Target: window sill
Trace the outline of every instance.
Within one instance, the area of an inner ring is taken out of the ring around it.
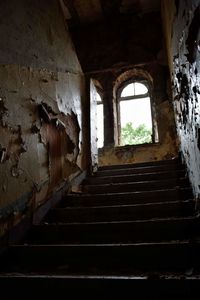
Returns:
[[[161,144],[158,142],[154,142],[156,143],[148,143],[133,145],[128,145],[118,146],[114,146],[115,149],[128,149],[132,148],[145,147],[157,146]]]
[[[145,148],[156,147],[162,145],[158,142],[153,142],[155,143],[148,143],[133,145],[116,146],[112,145],[105,146],[101,148],[98,148],[98,152],[101,153],[102,153],[106,150],[113,149],[116,151],[128,151],[134,149],[141,148]]]

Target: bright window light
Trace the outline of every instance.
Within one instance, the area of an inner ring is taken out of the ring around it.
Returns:
[[[142,95],[148,93],[148,91],[147,87],[143,84],[136,82],[135,84],[134,82],[135,88],[135,95]]]
[[[121,97],[125,97],[134,95],[134,84],[132,83],[130,84],[128,84],[123,90],[121,94]]]
[[[96,99],[97,103],[102,103],[102,100],[99,94],[100,93],[96,93]]]
[[[121,145],[133,145],[147,143],[152,143],[152,120],[151,115],[150,98],[148,97],[146,98],[138,99],[123,101],[120,102],[121,125]]]
[[[148,91],[147,87],[144,84],[137,82],[129,84],[128,84],[123,90],[121,94],[121,97],[135,96],[138,95],[145,95]]]
[[[146,95],[148,95],[148,91],[147,86],[143,84],[138,82],[134,82],[129,84],[122,90],[121,97],[119,103],[120,114],[121,136],[121,145],[134,145],[146,143],[152,143],[152,122],[151,107],[151,103],[150,98]],[[129,99],[124,98],[129,96]],[[131,95],[133,97],[131,100]]]
[[[98,138],[97,144],[98,148],[102,148],[104,144],[104,117],[103,106],[101,98],[99,94],[97,93],[96,97],[97,101],[97,140]]]

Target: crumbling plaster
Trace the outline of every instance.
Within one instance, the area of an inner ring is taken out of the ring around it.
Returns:
[[[0,209],[1,235],[9,227],[2,222],[5,218],[20,214],[28,207],[33,210],[42,203],[54,191],[59,188],[62,184],[81,172],[85,167],[84,157],[83,122],[82,108],[85,100],[85,94],[84,77],[66,27],[58,1],[54,0],[44,0],[37,3],[33,0],[28,0],[15,1],[9,0],[0,4],[1,23],[0,28],[1,41],[0,54],[0,191]]]
[[[168,48],[169,58],[171,58],[172,71],[174,106],[177,128],[178,133],[180,140],[180,149],[187,166],[190,178],[196,198],[199,198],[200,194],[200,136],[199,138],[200,130],[200,92],[199,88],[200,78],[200,56],[199,51],[200,29],[199,21],[200,15],[200,0],[189,1],[185,0],[183,1],[168,1],[167,0],[165,10],[168,11],[172,10],[174,18],[171,18],[171,24],[172,32],[167,31],[168,39],[171,38],[171,43],[168,43]],[[164,17],[167,19],[168,12]]]

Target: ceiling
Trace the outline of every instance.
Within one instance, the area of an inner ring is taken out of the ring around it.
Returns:
[[[60,0],[61,4],[78,57],[84,72],[89,72],[100,71],[119,66],[126,66],[144,63],[149,63],[156,60],[162,48],[162,28],[160,12],[160,6],[161,0]]]
[[[111,17],[116,17],[122,15],[133,14],[141,15],[161,10],[160,9],[160,0],[61,0],[62,6],[65,12],[65,16],[68,22],[69,26],[76,26],[91,23],[89,24],[99,21],[103,21]]]

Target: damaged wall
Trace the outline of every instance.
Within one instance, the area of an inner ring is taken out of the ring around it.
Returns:
[[[169,75],[167,66],[158,65],[160,64],[156,62],[131,69],[122,73],[122,71],[116,72],[103,73],[97,77],[103,88],[104,116],[105,138],[104,143],[105,147],[99,150],[99,164],[101,165],[118,164],[140,162],[168,159],[178,156],[178,151],[174,117],[170,94],[168,92],[168,87]],[[116,115],[116,99],[113,99],[113,91],[120,78],[125,81],[129,79],[134,78],[134,74],[138,74],[148,80],[148,76],[152,81],[152,108],[154,112],[155,119],[159,141],[159,142],[145,145],[129,146],[116,146],[117,136],[112,132],[116,132],[116,125],[117,123],[116,116],[113,121],[113,114]]]
[[[63,18],[61,9],[57,0],[44,0],[37,3],[33,0],[23,0],[17,1],[9,0],[0,2],[0,15],[1,19],[0,30],[1,41],[0,52],[0,191],[0,210],[1,234],[6,230],[8,225],[3,224],[6,217],[18,215],[28,207],[32,210],[41,204],[48,196],[65,182],[81,172],[85,168],[83,132],[82,107],[85,97],[84,77]]]
[[[168,37],[172,36],[170,49],[168,48],[169,55],[173,60],[173,68],[172,70],[173,84],[174,106],[178,133],[180,138],[180,145],[183,156],[188,168],[190,177],[196,197],[199,198],[200,192],[200,92],[199,88],[200,78],[200,15],[200,1],[195,0],[193,1],[166,1],[165,5],[166,5],[164,13],[165,19],[167,19],[166,11],[172,11],[174,18],[172,26],[172,32],[167,32]]]

